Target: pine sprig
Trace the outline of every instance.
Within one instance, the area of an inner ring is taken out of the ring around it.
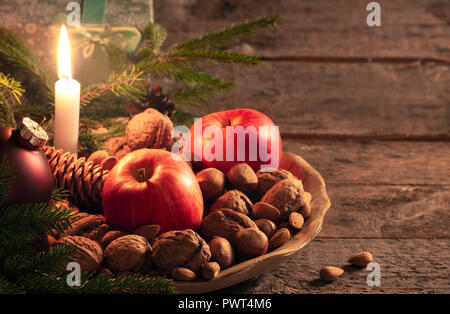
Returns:
[[[0,60],[3,60],[7,62],[10,73],[14,73],[17,71],[21,71],[29,73],[36,79],[35,81],[44,92],[47,98],[47,105],[51,105],[54,99],[54,95],[53,91],[54,89],[53,85],[56,80],[55,75],[51,75],[43,69],[37,57],[25,43],[13,33],[3,28],[0,28]]]
[[[167,58],[161,59],[162,62],[209,62],[232,63],[240,63],[250,65],[256,65],[260,63],[260,58],[253,56],[249,56],[237,53],[227,51],[204,49],[196,49],[194,50],[183,50],[175,51],[167,55]]]
[[[133,66],[130,71],[125,71],[119,74],[115,73],[112,73],[108,80],[104,83],[98,84],[94,84],[86,88],[80,98],[80,104],[82,108],[87,106],[102,97],[113,95],[117,97],[128,97],[132,99],[139,99],[143,92],[141,86],[144,82],[143,73]]]
[[[281,24],[282,20],[280,16],[276,15],[265,17],[247,23],[243,23],[214,32],[195,39],[188,40],[173,47],[170,52],[177,50],[189,50],[218,48],[229,46],[239,40],[246,39],[253,35],[258,31],[269,26],[275,26]]]
[[[82,281],[80,287],[69,287],[64,279],[58,276],[41,273],[30,273],[18,279],[16,284],[21,287],[26,287],[27,291],[32,292],[44,293],[85,294],[138,294],[160,293],[169,294],[175,293],[173,286],[172,281],[164,278],[146,276],[135,274],[127,276],[113,277],[115,276],[102,274],[94,276],[84,274],[80,277]]]
[[[21,87],[21,83],[6,75],[0,72],[0,125],[8,126],[12,127],[16,127],[15,119],[14,118],[13,107],[15,106],[15,102],[20,104],[20,97],[24,91]]]
[[[139,53],[139,59],[141,60],[158,55],[160,52],[160,48],[162,44],[163,44],[167,37],[167,33],[166,29],[159,24],[155,23],[151,23],[143,30],[143,37],[144,39],[142,44],[143,48]]]
[[[52,203],[25,203],[23,204],[11,204],[3,207],[0,212],[0,242],[3,245],[19,241],[37,239],[43,234],[52,233],[53,229],[57,232],[62,232],[67,229],[75,218],[74,212],[67,208],[56,206]]]
[[[6,198],[10,192],[11,186],[15,179],[15,173],[14,166],[7,161],[6,156],[4,156],[0,164],[0,205],[1,205],[5,202]]]

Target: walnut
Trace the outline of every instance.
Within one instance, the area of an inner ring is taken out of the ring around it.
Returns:
[[[149,108],[143,112],[135,115],[129,122],[126,129],[126,138],[128,146],[132,151],[143,148],[168,148],[172,142],[172,136],[173,124],[169,117],[152,108]]]
[[[215,236],[226,238],[228,241],[233,242],[235,235],[239,230],[247,228],[257,228],[256,224],[247,216],[231,209],[225,208],[226,209],[217,210],[209,214],[202,220],[201,229],[201,234],[209,241]]]
[[[153,249],[152,258],[156,266],[170,273],[175,267],[184,267],[189,269],[195,273],[198,273],[200,269],[208,263],[211,257],[210,249],[208,245],[197,233],[190,229],[178,231],[169,231],[162,234],[155,239],[153,243]]]
[[[293,178],[289,178],[280,181],[271,187],[264,195],[261,201],[272,205],[277,208],[280,212],[280,221],[287,219],[290,213],[295,211],[299,211],[303,205],[302,195],[304,192],[302,183],[300,180]]]
[[[294,178],[294,176],[288,171],[280,168],[280,169],[264,169],[264,171],[260,170],[255,174],[258,178],[258,184],[255,193],[255,199],[260,200],[267,191],[275,184],[282,180],[289,178]],[[273,170],[269,172],[268,170]]]
[[[232,190],[228,191],[218,198],[216,200],[210,207],[210,212],[211,212],[225,208],[228,208],[248,216],[253,206],[253,205],[249,198],[245,194],[238,190]]]
[[[92,272],[97,271],[100,267],[102,260],[102,249],[98,243],[88,238],[80,236],[67,236],[62,238],[55,243],[55,246],[65,243],[75,248],[75,261],[79,263],[82,272]]]
[[[104,216],[98,215],[86,215],[86,216],[76,221],[71,225],[71,229],[67,230],[65,234],[72,236],[82,236],[91,239],[100,243],[105,234],[109,231],[109,227],[106,223]]]
[[[145,273],[152,267],[151,256],[152,249],[150,245],[144,237],[136,235],[125,235],[111,242],[104,251],[104,266],[115,273],[120,273],[128,271]]]

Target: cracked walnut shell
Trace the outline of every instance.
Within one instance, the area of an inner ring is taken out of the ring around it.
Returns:
[[[185,267],[196,273],[209,262],[211,255],[210,249],[208,245],[197,233],[190,229],[185,230],[169,231],[162,234],[155,239],[153,243],[153,250],[152,257],[153,261],[157,267],[165,270],[170,273],[175,267]]]

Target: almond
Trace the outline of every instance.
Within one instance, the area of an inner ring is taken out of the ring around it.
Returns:
[[[304,219],[302,215],[300,213],[296,212],[292,212],[289,216],[289,226],[296,230],[300,230],[302,227],[304,223]]]
[[[362,267],[366,267],[369,263],[373,261],[373,258],[371,253],[369,252],[361,252],[359,253],[354,255],[350,258],[349,258],[348,262],[353,265],[356,266]]]
[[[142,236],[150,243],[157,235],[160,231],[160,226],[156,224],[153,224],[149,225],[145,225],[140,227],[135,230],[134,229],[134,234]]]
[[[340,268],[333,266],[326,266],[320,270],[320,276],[322,280],[327,281],[334,281],[344,273],[344,270]]]
[[[177,267],[173,269],[171,275],[174,280],[179,281],[193,281],[197,277],[195,273],[191,270],[187,268],[183,267]]]
[[[269,250],[272,250],[277,248],[281,246],[287,242],[291,238],[291,234],[289,230],[286,228],[281,228],[270,238],[269,243]]]
[[[268,203],[262,202],[257,202],[253,207],[252,211],[252,215],[256,218],[264,218],[269,219],[273,221],[277,221],[279,219],[280,215],[280,211],[274,206]]]

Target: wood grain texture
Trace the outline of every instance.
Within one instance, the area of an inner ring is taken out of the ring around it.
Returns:
[[[426,64],[397,65],[387,64],[332,64],[310,63],[271,62],[252,68],[236,65],[230,65],[226,67],[212,66],[203,68],[218,76],[235,82],[238,89],[218,96],[205,106],[186,108],[198,116],[217,111],[245,107],[257,109],[268,115],[280,128],[281,132],[295,134],[314,134],[377,135],[393,134],[414,135],[450,134],[449,118],[450,114],[450,74],[449,67],[444,65]]]
[[[192,38],[229,25],[272,14],[280,14],[285,22],[278,31],[265,31],[259,36],[243,42],[235,50],[240,51],[249,51],[259,55],[308,55],[321,56],[325,55],[352,56],[448,56],[449,51],[448,40],[450,33],[448,26],[450,18],[450,5],[444,0],[407,1],[395,0],[380,0],[381,10],[381,27],[367,27],[366,18],[369,13],[366,9],[368,1],[350,0],[337,0],[333,1],[323,0],[308,1],[288,0],[273,1],[249,0],[167,0],[155,2],[156,20],[169,30],[169,43],[179,42],[187,38]]]
[[[293,255],[285,262],[275,269],[256,278],[223,290],[218,293],[242,293],[247,294],[270,293],[395,293],[450,293],[450,287],[448,273],[450,263],[447,255],[450,249],[450,244],[449,240],[395,239],[316,239],[303,249]],[[372,253],[375,262],[379,263],[381,267],[381,287],[369,287],[366,282],[366,278],[369,273],[365,268],[356,268],[347,264],[348,258],[361,251],[368,251]],[[325,283],[319,279],[319,270],[325,266],[335,266],[342,267],[345,271],[343,275],[332,283]]]

